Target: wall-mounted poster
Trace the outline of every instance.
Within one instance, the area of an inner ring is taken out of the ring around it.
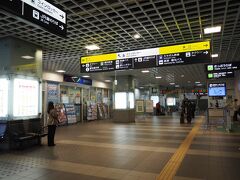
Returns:
[[[144,112],[144,100],[136,100],[136,112]]]
[[[15,78],[13,84],[14,88],[13,99],[14,104],[13,105],[13,116],[16,117],[33,116],[37,116],[39,111],[39,83],[37,80],[33,80],[25,79]]]
[[[48,82],[47,85],[47,98],[48,102],[51,101],[55,104],[59,102],[59,94],[58,87],[58,83],[50,82]]]
[[[67,123],[67,118],[65,109],[64,104],[60,103],[58,104],[56,104],[55,107],[57,109],[58,115],[58,120],[61,125],[63,125]]]
[[[152,113],[153,111],[153,100],[147,100],[145,101],[146,111],[148,113]]]
[[[8,113],[8,80],[6,79],[0,79],[0,117],[6,117]]]

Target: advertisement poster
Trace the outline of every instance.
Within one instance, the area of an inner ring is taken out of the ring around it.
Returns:
[[[58,116],[58,120],[61,126],[62,125],[63,125],[67,123],[67,118],[65,110],[64,104],[59,104],[61,103],[55,105],[56,110],[57,108]]]
[[[76,118],[76,114],[74,104],[65,104],[65,108],[68,122],[68,124],[76,123],[77,122]]]
[[[13,103],[14,101],[13,108],[13,116],[16,117],[30,116],[34,116],[38,115],[39,101],[39,82],[36,80],[21,79],[15,78],[14,81],[14,88]]]
[[[145,101],[146,109],[147,114],[148,113],[152,113],[153,111],[153,100],[147,100]]]
[[[51,101],[55,104],[59,102],[59,98],[58,85],[57,83],[49,82],[48,81],[47,88],[47,99],[49,103]]]
[[[6,79],[0,79],[0,117],[6,117],[8,113],[8,80]]]
[[[136,100],[136,112],[144,112],[144,101],[142,100]]]

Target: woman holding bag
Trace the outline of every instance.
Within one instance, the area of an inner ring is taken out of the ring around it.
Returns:
[[[57,111],[54,106],[54,104],[51,100],[48,104],[48,110],[47,108],[48,118],[48,146],[55,146],[54,139],[56,128],[56,127],[58,123],[58,115]]]

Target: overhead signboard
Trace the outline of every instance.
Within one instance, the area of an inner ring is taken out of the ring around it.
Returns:
[[[210,41],[203,41],[205,42],[200,42],[169,46],[164,47],[147,49],[131,51],[97,55],[81,57],[80,61],[81,71],[82,73],[91,72],[111,71],[115,70],[130,69],[148,68],[174,65],[181,65],[199,63],[207,63],[211,61],[210,52]]]
[[[20,0],[0,0],[0,8],[1,8],[16,15],[21,16],[22,14],[22,6],[23,2]]]
[[[67,31],[67,17],[66,13],[58,8],[52,4],[44,0],[4,0],[0,1],[0,8],[1,8],[18,16],[27,20],[32,23],[36,24],[44,28],[50,32],[60,36],[66,37]]]
[[[207,76],[208,79],[212,79],[227,78],[233,78],[234,76],[234,71],[221,71],[217,72],[209,72],[208,71]]]
[[[229,62],[217,64],[209,64],[206,66],[206,70],[209,72],[216,71],[222,71],[235,70],[239,70],[240,68],[240,61],[236,62]]]

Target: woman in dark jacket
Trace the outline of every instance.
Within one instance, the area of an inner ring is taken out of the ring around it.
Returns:
[[[48,110],[47,108],[48,118],[48,146],[55,146],[54,139],[56,128],[58,121],[58,115],[57,111],[54,106],[54,103],[50,101],[48,104]]]

